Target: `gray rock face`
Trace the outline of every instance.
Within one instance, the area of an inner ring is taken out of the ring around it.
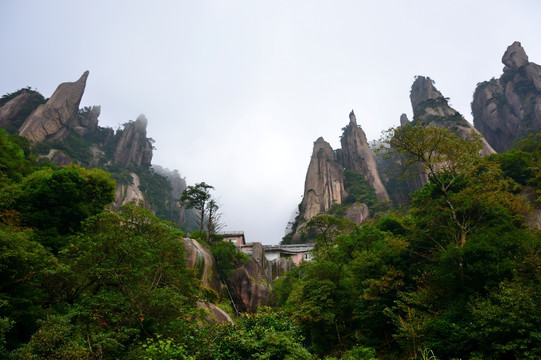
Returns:
[[[40,142],[44,140],[60,140],[66,137],[70,128],[76,123],[79,106],[86,84],[86,82],[89,72],[85,71],[78,81],[60,84],[49,100],[44,104],[39,106],[24,122],[19,131],[19,135],[26,137],[35,142]]]
[[[240,312],[245,312],[252,313],[256,312],[258,307],[269,303],[269,298],[272,288],[272,283],[271,279],[268,275],[268,269],[272,270],[265,257],[263,247],[258,243],[254,243],[252,255],[249,262],[242,267],[236,270],[231,276],[228,282],[230,285],[230,290]]]
[[[214,257],[210,251],[195,240],[191,239],[181,239],[186,250],[186,257],[187,267],[195,270],[198,277],[202,281],[202,286],[214,290],[219,296],[221,293],[222,286]]]
[[[118,142],[114,156],[114,161],[115,163],[125,167],[150,166],[152,158],[152,145],[146,137],[146,132],[147,120],[144,115],[140,115],[135,122],[126,123]]]
[[[402,126],[407,124],[411,122],[410,121],[407,116],[406,114],[402,114],[400,118],[400,123]]]
[[[504,72],[511,70],[517,70],[521,67],[529,63],[527,55],[525,51],[522,47],[520,42],[515,42],[508,47],[502,58],[502,63],[509,68],[506,69],[504,66]]]
[[[478,84],[473,97],[472,108],[475,126],[498,152],[503,152],[511,148],[515,141],[525,137],[529,134],[541,131],[541,66],[528,61],[528,57],[518,41],[509,46],[501,60],[505,65],[500,79],[494,79]]]
[[[333,204],[341,204],[342,200],[346,195],[344,187],[343,168],[337,161],[335,153],[329,144],[321,137],[316,140],[307,173],[305,183],[304,197],[301,203],[301,213],[304,220],[307,221],[313,217],[329,210]]]
[[[44,101],[43,97],[39,93],[28,90],[29,91],[24,91],[3,105],[0,109],[0,127],[4,128],[11,125],[18,129],[29,114],[28,110],[38,106]]]
[[[376,194],[376,198],[380,201],[385,201],[389,200],[389,196],[380,178],[375,157],[368,144],[364,131],[358,126],[354,112],[352,110],[349,116],[350,120],[349,124],[345,129],[341,139],[342,148],[340,161],[344,168],[350,169],[362,174],[374,189]]]
[[[458,136],[464,139],[469,139],[475,134],[480,134],[459,112],[449,106],[447,99],[435,88],[434,83],[430,78],[426,77],[418,76],[412,86],[410,97],[414,114],[414,121],[424,124],[445,127],[456,132]],[[496,152],[490,145],[485,138],[481,136],[482,140],[482,144],[481,155],[488,155]]]

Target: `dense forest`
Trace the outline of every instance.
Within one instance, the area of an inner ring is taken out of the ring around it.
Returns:
[[[115,181],[106,171],[73,165],[61,167],[37,162],[29,141],[0,129],[0,358],[10,359],[354,359],[541,359],[541,235],[528,225],[528,217],[541,197],[541,137],[535,134],[517,143],[511,151],[486,157],[479,156],[480,139],[463,140],[444,128],[411,125],[390,130],[383,144],[386,154],[404,156],[404,167],[424,167],[430,182],[412,195],[410,207],[386,211],[359,226],[335,213],[312,218],[305,229],[317,237],[313,261],[305,262],[275,281],[270,307],[261,307],[257,313],[235,316],[227,299],[203,288],[194,271],[186,267],[180,229],[143,208],[130,204],[115,212],[109,206],[114,197]],[[211,300],[230,313],[235,323],[208,321],[208,313],[197,303]],[[214,251],[233,258],[230,247],[210,244]],[[220,268],[225,277],[232,264]]]

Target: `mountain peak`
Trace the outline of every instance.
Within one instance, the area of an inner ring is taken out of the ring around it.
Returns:
[[[356,125],[357,125],[356,118],[355,113],[354,115],[354,110],[352,110],[349,115],[350,123],[352,123]]]
[[[516,41],[508,47],[502,58],[502,62],[505,66],[503,70],[505,72],[511,70],[517,70],[521,67],[529,63],[528,57],[525,51],[520,42]]]
[[[428,100],[435,100],[443,98],[443,95],[438,91],[434,85],[434,81],[428,77],[421,76],[417,76],[412,86],[410,94],[410,98],[413,108],[414,114],[418,112],[424,105]]]

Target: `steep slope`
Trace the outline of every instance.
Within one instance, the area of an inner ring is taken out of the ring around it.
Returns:
[[[428,77],[417,76],[413,82],[410,94],[410,99],[414,116],[412,121],[410,122],[406,115],[402,114],[400,118],[400,126],[406,126],[417,123],[434,126],[445,127],[455,132],[460,137],[464,139],[468,139],[475,135],[480,135],[482,142],[481,154],[485,156],[495,153],[495,151],[481,134],[457,111],[450,106],[446,97],[436,88],[433,80]],[[409,195],[415,191],[420,189],[428,180],[427,176],[421,170],[406,177],[402,176],[401,171],[401,165],[405,159],[398,157],[384,160],[383,156],[378,156],[377,162],[379,167],[383,170],[385,185],[395,205],[405,204],[409,202]]]
[[[456,132],[459,137],[466,139],[470,138],[475,134],[480,134],[459,112],[449,106],[448,101],[436,88],[434,85],[434,81],[427,77],[418,76],[415,80],[412,86],[410,97],[414,115],[414,122],[430,125],[445,127]],[[481,152],[482,155],[488,155],[496,152],[483,137],[482,142],[483,146]]]
[[[472,106],[475,127],[481,132],[492,146],[499,152],[503,152],[511,148],[515,141],[522,139],[530,133],[541,132],[541,66],[529,61],[525,51],[519,42],[515,42],[507,48],[502,58],[504,66],[503,73],[499,79],[494,79],[478,84],[473,97]]]
[[[327,211],[335,204],[340,204],[346,195],[344,183],[342,167],[337,161],[335,153],[329,144],[321,137],[316,140],[312,154],[306,177],[304,195],[301,204],[301,208],[302,218],[307,221],[319,214]]]
[[[374,189],[376,196],[379,201],[385,201],[389,200],[389,196],[380,178],[375,157],[369,146],[364,132],[361,127],[357,125],[356,117],[352,109],[349,116],[350,122],[346,127],[341,138],[341,151],[337,152],[339,157],[339,161],[345,169],[350,169],[360,174],[362,174]]]
[[[357,125],[355,114],[352,110],[349,116],[349,123],[343,130],[341,141],[342,148],[335,150],[321,137],[316,140],[306,175],[303,199],[299,207],[299,213],[292,227],[291,232],[284,239],[284,243],[297,243],[311,240],[303,237],[303,227],[309,220],[315,216],[335,211],[340,211],[340,215],[356,223],[360,223],[370,218],[370,207],[379,201],[389,201],[389,196],[381,180],[375,157],[367,142],[366,136],[361,127]],[[369,205],[360,199],[371,193]]]
[[[147,120],[145,116],[140,114],[135,122],[131,122],[124,124],[124,128],[121,132],[114,154],[114,163],[127,168],[142,166],[150,166],[152,158],[152,145],[146,135]]]

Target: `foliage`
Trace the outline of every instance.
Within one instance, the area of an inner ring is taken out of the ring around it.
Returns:
[[[370,209],[375,205],[377,201],[374,188],[370,185],[363,175],[347,168],[344,172],[344,185],[348,192],[348,196],[344,200],[344,204],[352,204],[356,202],[365,203]]]
[[[35,160],[31,155],[29,149],[29,142],[27,139],[14,135],[9,135],[4,129],[0,129],[0,185],[4,185],[15,182],[20,182],[24,176],[28,175],[35,168]]]
[[[73,165],[57,170],[48,169],[36,171],[25,178],[13,191],[13,205],[7,207],[19,212],[22,222],[26,225],[37,229],[44,245],[51,247],[56,252],[64,246],[64,241],[61,237],[79,230],[83,220],[102,211],[104,207],[114,199],[115,184],[104,171],[97,169],[86,169]]]
[[[199,221],[200,232],[202,233],[204,229],[205,225],[205,218],[207,214],[209,203],[211,196],[209,192],[214,187],[203,182],[197,184],[193,186],[188,186],[183,192],[180,198],[180,202],[187,208],[191,208],[195,209],[198,213],[199,217],[198,221]]]
[[[61,331],[70,339],[69,346],[71,350],[73,341],[83,343],[94,357],[101,353],[113,357],[125,352],[126,346],[134,343],[137,338],[168,333],[170,325],[177,321],[188,321],[194,308],[198,292],[198,284],[193,274],[187,270],[183,255],[184,247],[168,226],[145,209],[130,205],[125,207],[121,213],[105,212],[86,221],[82,232],[72,239],[73,243],[59,254],[59,267],[52,269],[46,274],[43,285],[53,301],[62,310],[54,315],[65,320],[70,327]],[[52,331],[58,336],[57,330],[47,330],[52,321],[47,320],[34,336]]]
[[[303,339],[299,329],[289,317],[282,313],[266,307],[260,307],[257,314],[243,314],[238,320],[238,324],[225,323],[218,326],[206,327],[202,344],[198,347],[197,359],[229,360],[256,359],[304,359],[308,360],[313,358],[307,350],[303,348],[302,343]]]
[[[239,268],[249,261],[248,255],[238,251],[233,243],[226,241],[220,241],[211,245],[211,251],[215,258],[217,263],[218,271],[223,279],[227,279],[231,276],[235,269]]]

